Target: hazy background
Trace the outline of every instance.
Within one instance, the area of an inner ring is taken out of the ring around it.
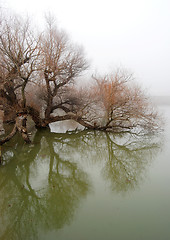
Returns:
[[[59,27],[63,28],[71,37],[73,41],[84,46],[86,55],[90,62],[92,71],[100,73],[110,72],[118,67],[123,67],[135,73],[138,82],[145,88],[147,88],[149,93],[153,95],[170,95],[170,0],[106,0],[102,1],[98,0],[50,0],[46,1],[40,0],[0,0],[1,6],[6,12],[10,9],[15,12],[25,15],[31,15],[36,23],[43,25],[44,14],[50,12],[56,16]]]

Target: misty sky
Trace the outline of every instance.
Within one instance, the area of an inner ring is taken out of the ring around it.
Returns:
[[[32,16],[36,23],[43,24],[43,20],[44,14],[50,12],[56,16],[59,27],[65,29],[73,41],[84,46],[85,52],[87,57],[90,61],[92,71],[100,73],[109,73],[118,67],[122,67],[127,69],[135,74],[137,81],[153,95],[170,95],[170,1],[168,0],[90,0],[49,0],[45,1],[41,0],[1,0],[1,6],[5,9],[11,9],[15,12],[20,13],[23,15],[27,14]]]

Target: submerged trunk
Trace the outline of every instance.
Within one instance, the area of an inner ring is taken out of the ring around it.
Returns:
[[[17,129],[22,136],[22,137],[26,143],[30,143],[31,142],[29,138],[26,125],[27,119],[27,115],[25,114],[26,115],[21,115],[16,118],[16,125]]]
[[[0,145],[2,145],[7,142],[18,132],[19,132],[26,143],[30,143],[31,142],[28,135],[26,124],[27,119],[27,115],[25,114],[20,114],[20,115],[16,117],[15,124],[12,131],[11,130],[10,134],[6,136],[6,137],[1,140],[0,141]]]

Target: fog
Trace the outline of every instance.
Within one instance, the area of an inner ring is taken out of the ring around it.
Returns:
[[[1,0],[1,7],[6,11],[13,11],[25,15],[29,15],[37,23],[41,26],[44,24],[44,14],[50,12],[56,17],[59,27],[65,29],[73,41],[83,46],[85,50],[86,55],[89,60],[91,66],[90,71],[94,73],[105,73],[110,72],[119,67],[125,68],[134,74],[138,83],[152,95],[170,95],[170,32],[170,0],[108,0],[102,1],[98,0],[50,0],[46,1],[38,0],[31,0],[27,1],[17,0]]]

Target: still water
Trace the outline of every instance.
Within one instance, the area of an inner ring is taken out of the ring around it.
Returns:
[[[46,130],[36,132],[32,137],[33,143],[29,145],[25,144],[17,137],[2,148],[3,164],[0,168],[0,240],[7,240],[83,240],[166,240],[170,240],[170,115],[170,106],[159,107],[165,116],[165,132],[157,136],[133,137],[129,135],[123,136],[102,132],[92,131],[57,133]]]

